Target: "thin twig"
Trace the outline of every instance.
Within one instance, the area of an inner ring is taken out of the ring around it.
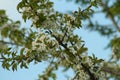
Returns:
[[[66,35],[67,37],[68,28],[67,28],[65,33],[64,34],[63,39],[62,37],[62,42],[64,39]]]
[[[1,40],[0,39],[0,43],[13,45],[22,46],[23,45],[18,44],[20,45],[18,45],[15,43],[5,41]],[[1,44],[0,46],[2,46]]]
[[[102,71],[112,74],[116,76],[120,76],[120,72],[110,68],[104,66],[102,69]]]

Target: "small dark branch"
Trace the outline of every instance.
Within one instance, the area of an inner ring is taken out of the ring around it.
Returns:
[[[58,37],[51,33],[53,32],[49,31],[52,36],[57,40],[59,44],[65,48],[65,49],[69,51],[69,50],[66,45],[67,44],[63,44],[62,40]]]
[[[54,62],[54,57],[50,62],[49,66],[53,66],[52,65]]]
[[[87,67],[85,64],[81,63],[82,66],[85,72],[87,72],[90,78],[90,80],[99,80],[95,77],[94,73],[91,72],[88,65]],[[76,55],[81,59],[82,61],[82,57],[80,55]]]
[[[116,76],[120,76],[120,72],[113,69],[107,67],[103,67],[102,70],[102,71],[112,74]]]
[[[0,43],[12,45],[21,46],[23,46],[19,44],[19,45],[16,44],[11,42],[7,42],[2,40],[0,40]],[[1,45],[0,44],[0,46],[1,46]]]
[[[95,76],[89,69],[89,67],[85,66],[82,62],[81,64],[85,72],[87,72],[89,74],[90,80],[98,80]]]
[[[68,28],[67,28],[65,33],[64,34],[63,39],[62,37],[62,42],[64,39],[66,35],[67,37]]]
[[[92,5],[90,5],[85,9],[81,11],[84,12],[92,7]]]
[[[71,53],[67,47],[67,45],[62,42],[64,41],[60,40],[60,38],[51,33],[52,36],[58,41],[59,45],[60,45],[66,49],[64,50],[68,50],[66,51],[70,53],[67,53],[68,56],[73,56],[75,59],[75,55]]]
[[[71,40],[70,42],[73,47],[74,44]]]
[[[9,42],[4,41],[0,40],[0,43],[6,44],[17,45],[15,43]]]
[[[0,60],[6,59],[4,58],[0,58]]]
[[[120,32],[120,29],[117,23],[114,18],[115,17],[111,17],[113,16],[109,14],[109,16],[114,25],[119,32]]]

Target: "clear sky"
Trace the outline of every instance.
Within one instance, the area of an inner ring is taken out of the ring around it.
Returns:
[[[96,32],[90,32],[86,30],[82,29],[78,29],[80,30],[76,30],[75,33],[79,35],[84,40],[86,45],[88,48],[88,53],[90,54],[95,53],[96,56],[100,58],[106,59],[109,56],[110,50],[104,50],[105,47],[109,40],[107,38],[103,37],[102,37]],[[38,78],[38,74],[44,70],[44,66],[45,68],[47,64],[48,63],[45,62],[35,65],[32,63],[30,64],[29,69],[17,69],[19,70],[14,72],[10,71],[9,71],[2,69],[1,65],[0,68],[0,80],[34,80]],[[14,20],[22,20],[21,15],[17,12],[16,7],[16,6],[18,2],[18,0],[0,0],[0,9],[4,9],[7,10],[7,15]],[[55,2],[55,6],[54,4],[55,9],[59,11],[64,12],[68,10],[76,10],[78,6],[77,6],[72,3],[66,3],[65,0],[61,0],[55,1],[57,0],[51,0]],[[105,17],[103,16],[105,15],[101,14],[100,13],[98,17],[97,15],[95,19],[100,19],[98,20],[102,22],[101,23],[105,22],[102,17]],[[63,80],[65,79],[61,77],[63,73],[61,74],[58,70],[57,74],[59,74],[58,79],[59,80]],[[24,23],[24,25],[28,26],[29,25]],[[71,74],[73,73],[69,74],[69,75],[73,75]]]

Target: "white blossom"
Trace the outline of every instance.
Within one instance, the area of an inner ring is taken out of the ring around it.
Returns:
[[[38,16],[34,16],[34,18],[32,18],[33,23],[36,23],[39,19],[39,17]]]
[[[66,25],[69,26],[71,26],[70,21],[67,21]]]
[[[48,19],[47,20],[43,22],[42,26],[45,28],[50,29],[57,29],[57,25],[55,21]]]
[[[39,6],[42,4],[40,2],[36,4]]]
[[[40,43],[38,48],[37,49],[38,52],[46,51],[46,45],[44,43]]]
[[[38,9],[37,12],[38,13],[42,12],[42,10],[40,9]]]
[[[31,7],[23,7],[22,10],[26,12],[30,12],[31,11]]]
[[[25,52],[27,53],[31,51],[31,49],[25,48]]]

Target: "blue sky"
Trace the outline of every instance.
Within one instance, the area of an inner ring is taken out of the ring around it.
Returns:
[[[110,50],[104,50],[105,47],[109,40],[108,39],[108,38],[100,36],[101,35],[96,32],[89,32],[88,30],[80,29],[78,30],[76,30],[75,33],[79,35],[85,42],[85,44],[88,48],[88,53],[90,54],[95,53],[96,56],[100,58],[106,59],[109,56]],[[38,74],[44,70],[44,66],[45,68],[47,64],[48,63],[45,62],[35,65],[32,63],[30,64],[29,69],[17,69],[19,70],[14,72],[5,70],[0,66],[0,80],[34,80],[38,78]],[[22,20],[21,15],[17,12],[16,7],[16,6],[18,2],[17,0],[0,0],[0,9],[4,9],[7,10],[7,15],[14,20]],[[56,1],[57,0],[51,0],[55,2],[55,6],[54,4],[55,9],[59,11],[64,12],[67,10],[77,10],[78,6],[73,4],[74,3],[66,3],[65,0],[60,0]],[[100,23],[109,23],[109,21],[107,21],[103,20],[104,15],[103,14],[99,14],[99,17],[97,14],[95,19],[99,19]],[[59,80],[64,80],[64,78],[60,77],[63,75],[58,71],[57,73],[59,74],[58,79]],[[28,26],[28,24],[22,23],[26,26]],[[69,74],[71,75],[74,73]],[[59,3],[57,2],[59,1]]]

